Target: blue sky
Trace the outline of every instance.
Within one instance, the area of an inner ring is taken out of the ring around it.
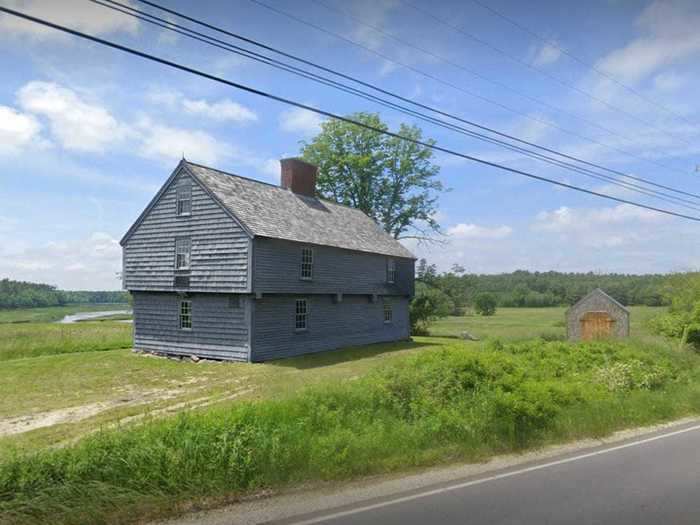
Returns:
[[[337,0],[263,1],[364,46],[358,47],[246,0],[195,3],[163,0],[167,5],[422,102],[582,158],[699,194],[700,104],[697,93],[700,77],[700,4],[694,1],[522,2],[495,0],[489,5],[558,45],[545,44],[471,1],[418,3],[474,37],[470,39],[398,0],[343,2]],[[300,142],[317,133],[320,118],[242,92],[0,15],[0,162],[0,276],[52,283],[68,289],[116,289],[121,261],[120,238],[182,157],[265,181],[278,183],[278,158],[298,154]],[[445,270],[456,262],[473,272],[491,273],[519,269],[572,271],[663,272],[697,269],[700,255],[699,224],[578,194],[438,153],[441,180],[452,190],[442,196],[437,217],[447,235],[442,246],[407,245]],[[82,0],[44,1],[0,0],[0,4],[22,10],[250,85],[334,112],[378,111],[393,130],[411,118],[171,33]],[[664,207],[672,205],[529,160],[422,122],[425,134],[444,146],[578,185]],[[599,75],[560,52],[561,47],[608,75]],[[378,53],[426,74],[422,75],[379,57]],[[611,80],[610,76],[644,95],[642,99]],[[411,42],[428,53],[401,44],[386,34]]]

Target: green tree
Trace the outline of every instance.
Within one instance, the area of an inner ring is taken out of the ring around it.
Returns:
[[[477,314],[484,316],[493,316],[496,312],[497,302],[495,297],[488,293],[481,293],[475,297],[474,302],[474,308]]]
[[[437,178],[439,167],[432,163],[433,149],[336,120],[328,120],[322,124],[322,131],[309,142],[302,142],[301,154],[303,159],[318,166],[319,170],[317,189],[323,197],[361,210],[381,224],[385,231],[397,239],[406,238],[428,239],[441,230],[434,216],[437,210],[438,194],[445,189]],[[348,117],[378,129],[387,130],[387,126],[376,113],[355,113]],[[423,139],[421,128],[401,124],[398,134],[433,145],[433,139]]]
[[[414,298],[411,301],[409,310],[411,327],[411,333],[414,335],[427,335],[429,325],[438,319],[448,316],[454,307],[451,300],[444,292],[421,281],[417,281]]]

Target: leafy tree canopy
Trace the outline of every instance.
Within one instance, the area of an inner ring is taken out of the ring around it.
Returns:
[[[483,316],[493,316],[496,312],[497,303],[496,299],[493,295],[486,293],[481,293],[475,297],[474,302],[474,308],[476,313]]]
[[[322,196],[342,204],[360,209],[379,223],[389,234],[398,239],[414,238],[426,239],[441,230],[433,215],[437,212],[438,194],[445,190],[437,177],[440,168],[432,162],[433,150],[425,147],[337,120],[330,120],[322,123],[322,131],[309,142],[302,142],[301,158],[318,166],[319,170],[317,189]],[[389,129],[376,113],[355,113],[349,117],[383,131]],[[433,139],[423,139],[421,128],[401,124],[398,134],[431,144]]]

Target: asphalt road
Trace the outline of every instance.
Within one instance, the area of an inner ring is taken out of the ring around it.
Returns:
[[[469,478],[398,495],[284,520],[276,523],[303,525],[321,524],[342,525],[423,525],[430,524],[527,525],[558,524],[669,525],[700,524],[700,428],[697,424],[635,438],[630,441],[490,473],[481,477]]]

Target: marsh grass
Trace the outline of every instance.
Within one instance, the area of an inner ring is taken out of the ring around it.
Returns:
[[[66,353],[100,351],[132,347],[132,328],[131,324],[112,321],[105,322],[84,322],[72,324],[42,323],[34,323],[0,324],[0,361]]]
[[[131,309],[130,305],[125,303],[108,303],[104,304],[89,304],[31,308],[13,309],[0,309],[0,324],[9,323],[48,322],[53,322],[58,321],[68,315],[83,312],[90,312]]]
[[[537,339],[513,344],[494,339],[481,346],[445,339],[441,349],[410,355],[386,363],[355,379],[317,384],[288,397],[233,404],[122,429],[101,432],[66,448],[13,455],[0,465],[0,520],[4,523],[125,523],[173,514],[184,502],[204,504],[271,488],[280,488],[314,480],[341,480],[452,461],[478,461],[497,454],[575,438],[601,436],[621,428],[683,416],[700,410],[700,357],[635,340],[625,343],[602,342],[579,345]]]

